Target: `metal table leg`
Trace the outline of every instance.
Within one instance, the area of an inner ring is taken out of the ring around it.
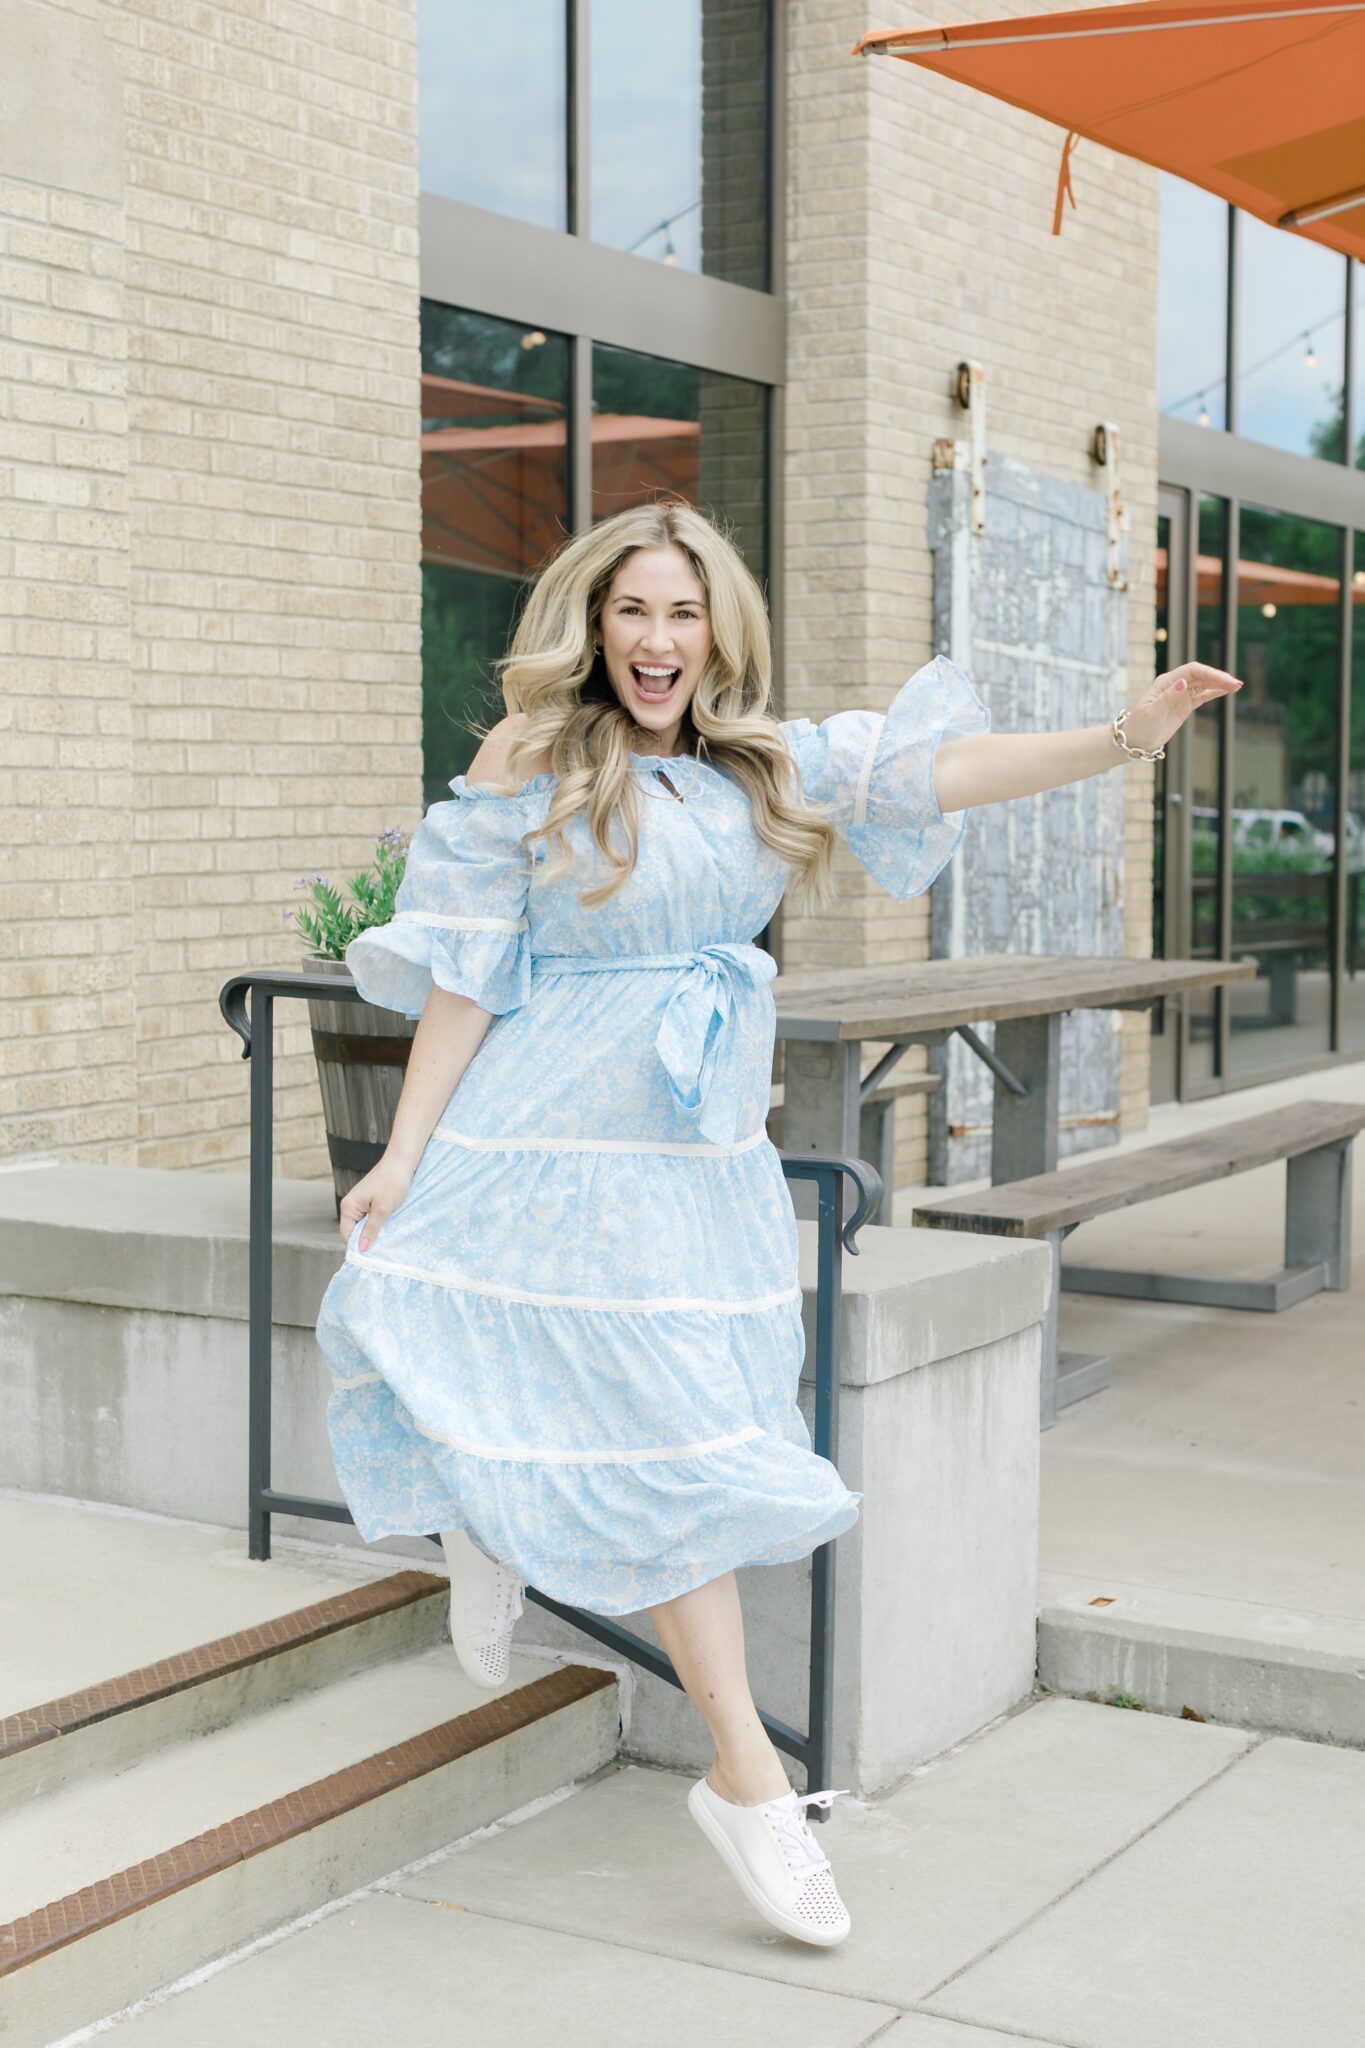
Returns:
[[[861,1157],[860,1046],[858,1041],[790,1039],[785,1039],[782,1130],[784,1154],[814,1153],[850,1158]],[[808,1181],[796,1181],[790,1189],[797,1217],[812,1221],[818,1214],[818,1189]]]
[[[998,1059],[1026,1089],[1016,1095],[997,1074],[994,1090],[991,1183],[997,1185],[1054,1170],[1057,1164],[1059,1103],[1061,1015],[1054,1014],[998,1021],[995,1028],[994,1050]]]

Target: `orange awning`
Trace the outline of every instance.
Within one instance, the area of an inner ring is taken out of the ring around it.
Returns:
[[[1069,160],[1074,138],[1085,138],[1175,174],[1268,222],[1365,261],[1365,0],[1218,0],[1201,5],[1142,0],[1136,4],[916,30],[874,32],[859,39],[853,54],[889,54],[961,81],[1067,129],[1053,229],[1060,229],[1062,198],[1070,193]]]
[[[1270,602],[1278,606],[1335,606],[1340,602],[1341,584],[1335,577],[1242,559],[1237,564],[1237,601],[1240,607]],[[1222,556],[1200,553],[1197,557],[1198,601],[1203,607],[1221,602],[1225,569]],[[1157,606],[1165,606],[1168,565],[1167,549],[1159,546],[1156,551]],[[1351,594],[1353,603],[1365,604],[1365,582],[1354,583]]]

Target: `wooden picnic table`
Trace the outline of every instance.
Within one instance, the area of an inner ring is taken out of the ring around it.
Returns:
[[[911,1045],[937,1045],[956,1032],[995,1074],[991,1179],[994,1185],[1055,1169],[1057,1163],[1062,1015],[1074,1009],[1147,1009],[1160,1000],[1256,976],[1254,960],[1148,960],[1117,957],[991,955],[958,960],[942,958],[908,966],[809,970],[780,975],[770,984],[777,1010],[777,1036],[785,1043],[782,1148],[859,1156],[860,1105]],[[861,1072],[863,1040],[890,1044],[866,1077]],[[974,1027],[994,1022],[994,1047],[987,1047]]]

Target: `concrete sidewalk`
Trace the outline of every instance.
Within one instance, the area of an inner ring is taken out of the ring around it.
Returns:
[[[238,2048],[370,2048],[383,2039],[423,2048],[470,2040],[495,2048],[652,2048],[703,2039],[714,2048],[750,2048],[758,2036],[794,2048],[1004,2048],[1023,2039],[1056,2048],[1355,2048],[1365,2012],[1365,1754],[1056,1697],[1028,1704],[873,1803],[841,1799],[820,1833],[855,1921],[851,1936],[828,1952],[791,1943],[754,1915],[685,1811],[688,1776],[623,1764],[379,1883],[131,2012],[107,2029],[112,2048]]]
[[[1041,1437],[1040,1674],[1045,1683],[1078,1696],[1116,1684],[1174,1713],[1187,1701],[1223,1720],[1365,1744],[1365,1140],[1354,1144],[1354,1278],[1349,1292],[1323,1292],[1278,1315],[1063,1293],[1060,1325],[1063,1347],[1112,1357],[1112,1385],[1067,1408]],[[1213,1274],[1262,1275],[1282,1263],[1285,1168],[1272,1166],[1101,1218],[1078,1230],[1067,1246],[1080,1263]],[[1117,1150],[1128,1152],[1308,1098],[1365,1103],[1365,1062],[1199,1103],[1165,1106]],[[898,1217],[938,1191],[909,1188],[896,1194]]]

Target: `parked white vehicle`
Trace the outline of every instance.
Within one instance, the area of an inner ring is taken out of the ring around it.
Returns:
[[[1298,810],[1237,808],[1233,813],[1234,845],[1251,848],[1284,843],[1327,859],[1333,854],[1335,844],[1334,835],[1314,827],[1304,813]]]

